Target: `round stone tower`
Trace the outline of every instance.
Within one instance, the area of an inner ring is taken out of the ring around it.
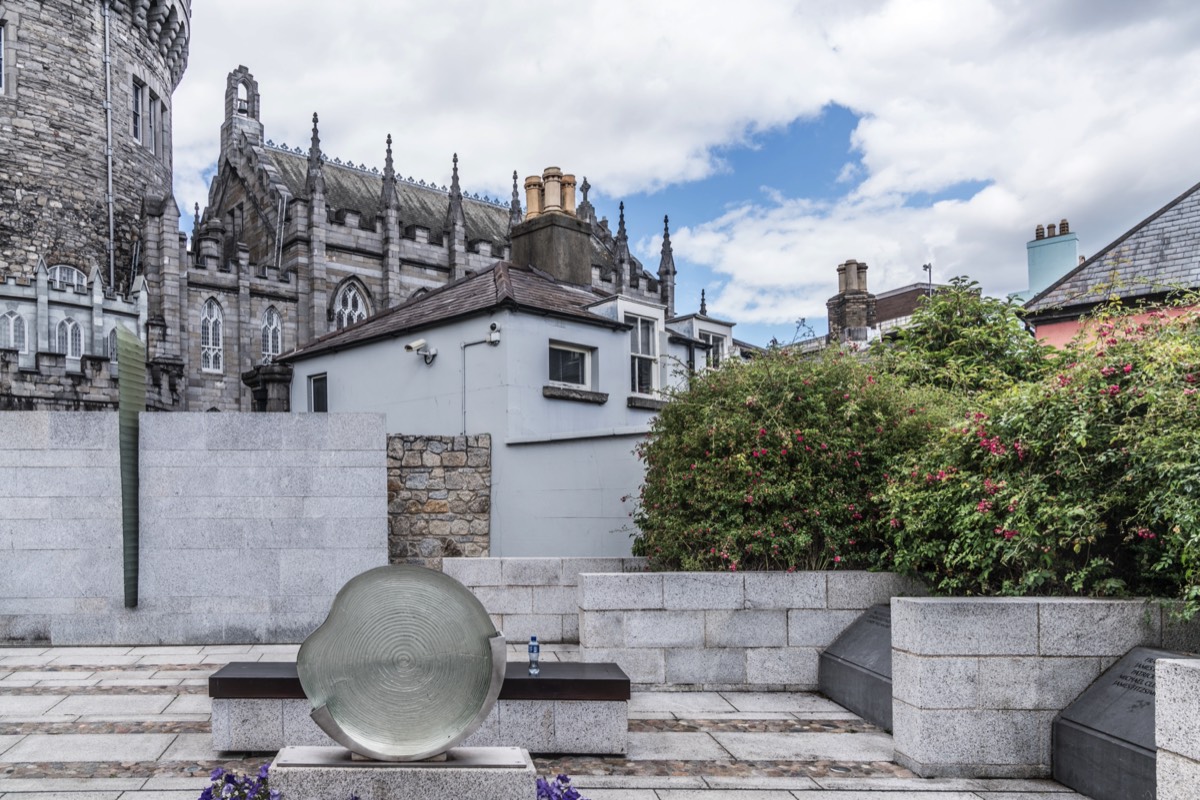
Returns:
[[[109,289],[127,290],[135,276],[144,276],[153,289],[165,273],[179,267],[178,211],[172,196],[172,95],[187,64],[191,0],[5,0],[0,7],[0,274],[32,275],[39,264],[73,266],[90,276],[95,270]]]

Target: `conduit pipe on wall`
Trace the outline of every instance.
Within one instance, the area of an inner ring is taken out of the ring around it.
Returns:
[[[108,227],[108,235],[106,244],[108,260],[108,290],[115,290],[115,223],[114,219],[112,117],[110,25],[110,0],[102,0],[101,4],[104,23],[104,48],[103,59],[105,71],[105,96],[104,105],[106,124],[107,192],[106,196]]]
[[[462,435],[467,436],[467,372],[466,349],[471,346],[488,344],[494,347],[500,344],[499,326],[495,323],[491,323],[488,336],[480,340],[460,343],[460,351],[462,355],[461,377],[462,379],[461,388]]]

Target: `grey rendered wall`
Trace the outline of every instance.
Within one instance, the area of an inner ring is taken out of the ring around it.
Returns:
[[[143,414],[141,420],[141,533],[139,606],[124,609],[121,558],[120,488],[116,414],[0,413],[0,519],[0,544],[14,551],[0,560],[0,638],[49,638],[54,644],[131,644],[301,641],[323,619],[336,591],[353,575],[387,563],[386,440],[380,415],[192,414]]]
[[[102,599],[107,593],[121,597],[121,515],[117,420],[116,412],[0,412],[0,641],[49,639],[51,619]]]
[[[386,413],[389,434],[446,436],[463,432],[462,368],[467,365],[466,434],[490,433],[493,441],[490,556],[624,557],[630,555],[631,505],[621,499],[636,493],[645,472],[633,450],[648,430],[654,411],[629,407],[629,333],[535,315],[501,312],[492,317],[482,316],[296,363],[291,390],[292,409],[306,410],[309,375],[327,374],[330,410]],[[595,390],[609,394],[604,404],[546,398],[542,391],[547,382],[548,345],[551,340],[594,349]],[[402,346],[419,335],[440,353],[430,366]],[[460,346],[486,337],[492,320],[500,327],[500,345]],[[677,365],[681,353],[670,351],[663,364]]]

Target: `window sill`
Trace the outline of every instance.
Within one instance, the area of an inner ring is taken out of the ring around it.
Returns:
[[[543,398],[563,400],[601,405],[606,404],[609,394],[579,389],[545,385],[542,390]]]
[[[636,395],[632,395],[627,398],[627,406],[631,408],[655,411],[663,409],[667,405],[665,401],[649,397]]]

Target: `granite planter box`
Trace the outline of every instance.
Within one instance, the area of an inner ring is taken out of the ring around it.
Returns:
[[[1162,659],[1156,662],[1156,676],[1155,736],[1157,747],[1157,797],[1161,800],[1188,800],[1195,797],[1200,783],[1200,659]]]
[[[639,688],[770,690],[815,690],[818,685],[818,654],[867,608],[898,595],[923,594],[919,584],[887,572],[832,571],[828,572],[664,573],[580,574],[578,581],[579,639],[582,660],[616,662]]]
[[[1053,718],[1128,650],[1139,645],[1169,649],[1195,650],[1197,625],[1182,626],[1171,619],[1169,608],[1154,601],[1065,598],[899,598],[892,599],[893,730],[896,760],[923,777],[1045,777],[1051,774],[1051,734]]]
[[[462,583],[476,595],[508,642],[519,644],[535,634],[542,643],[578,643],[578,607],[576,601],[577,577],[582,572],[623,572],[644,570],[646,561],[640,558],[585,558],[581,557],[537,558],[471,558],[446,558],[442,560],[442,571]]]

